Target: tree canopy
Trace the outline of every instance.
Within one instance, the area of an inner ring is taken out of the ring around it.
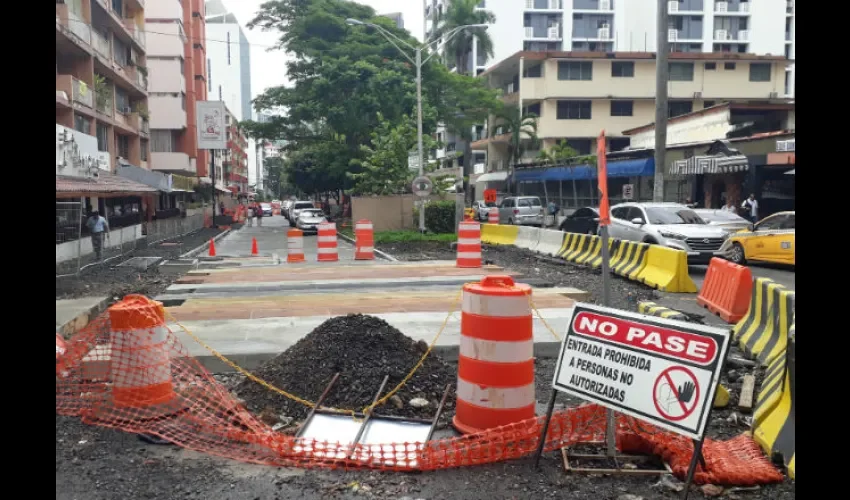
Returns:
[[[308,194],[350,188],[363,170],[368,152],[363,146],[375,149],[375,131],[380,129],[393,130],[416,116],[415,69],[407,57],[413,59],[416,53],[404,45],[420,45],[406,30],[399,29],[390,19],[379,16],[370,7],[344,0],[273,0],[262,4],[258,13],[248,26],[279,33],[277,50],[288,53],[292,59],[285,64],[291,85],[269,88],[253,101],[256,111],[282,111],[282,116],[275,116],[265,123],[249,122],[244,124],[250,136],[259,139],[288,141],[288,159],[289,181]],[[422,66],[423,126],[426,134],[433,133],[439,121],[453,128],[470,127],[485,120],[488,114],[498,105],[497,94],[477,79],[451,73],[434,58]],[[378,29],[368,26],[346,24],[348,18],[376,25],[399,39],[394,43],[406,52],[407,58]]]

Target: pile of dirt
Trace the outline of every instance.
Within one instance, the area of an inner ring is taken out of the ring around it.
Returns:
[[[352,314],[327,320],[285,352],[267,362],[254,372],[256,376],[292,394],[313,402],[317,400],[336,373],[341,374],[322,407],[360,410],[371,404],[386,374],[390,377],[382,396],[394,388],[413,368],[428,348],[424,341],[415,342],[381,319],[373,316],[358,314]],[[433,418],[447,384],[456,384],[456,371],[433,352],[397,395],[375,410],[378,414],[407,417]],[[245,380],[236,386],[235,392],[253,413],[279,415],[281,420],[302,420],[310,412],[308,407],[269,390],[250,380]],[[454,412],[454,391],[452,388],[440,422],[446,422]],[[418,397],[429,402],[425,407],[415,407],[410,402]]]

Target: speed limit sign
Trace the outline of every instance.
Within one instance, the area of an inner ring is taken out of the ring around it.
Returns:
[[[626,200],[632,200],[634,196],[634,185],[630,184],[624,184],[622,190],[622,198]]]

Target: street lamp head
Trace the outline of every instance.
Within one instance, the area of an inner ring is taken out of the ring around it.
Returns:
[[[345,22],[349,25],[364,25],[367,24],[363,22],[356,19],[351,18],[347,18]]]

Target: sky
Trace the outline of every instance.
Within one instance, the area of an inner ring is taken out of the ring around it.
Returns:
[[[222,0],[227,9],[236,16],[251,46],[251,76],[252,98],[260,94],[267,88],[289,83],[286,77],[285,64],[287,60],[284,54],[279,51],[267,51],[268,47],[275,46],[278,37],[276,33],[257,30],[248,30],[245,26],[255,15],[264,0]],[[359,3],[371,6],[378,13],[402,12],[405,26],[416,37],[421,40],[423,28],[423,5],[422,0],[359,0]]]

